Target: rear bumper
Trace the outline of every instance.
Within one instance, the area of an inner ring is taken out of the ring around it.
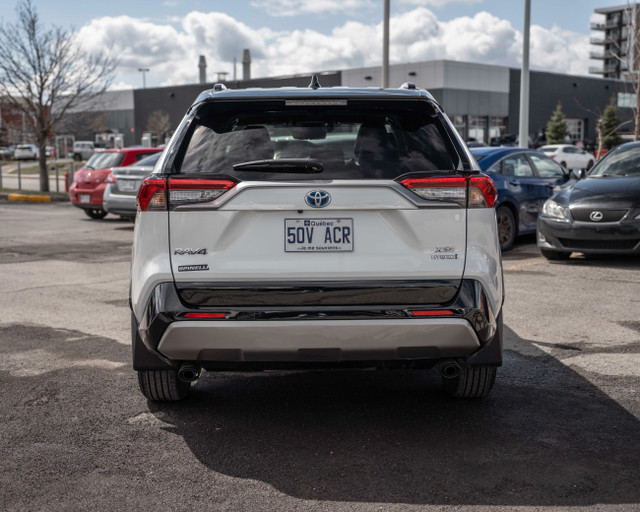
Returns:
[[[103,207],[107,212],[123,216],[135,217],[137,210],[137,195],[130,195],[116,194],[111,192],[111,188],[108,185],[105,189],[103,196]]]
[[[70,202],[75,206],[86,209],[94,209],[103,207],[103,195],[105,187],[104,183],[99,184],[93,188],[79,188],[76,183],[73,183],[69,191]],[[82,201],[83,196],[88,196],[88,201]]]
[[[447,358],[463,358],[479,365],[501,366],[502,348],[498,312],[492,311],[481,284],[474,280],[464,280],[454,298],[446,304],[430,304],[367,306],[345,305],[286,306],[188,307],[180,299],[173,283],[159,284],[152,294],[134,338],[134,368],[138,370],[162,368],[189,361],[205,367],[237,369],[243,365],[252,366],[271,363],[289,363],[294,367],[299,363],[337,363],[363,361],[436,361]],[[184,318],[190,312],[225,312],[225,318],[207,320]],[[437,311],[433,317],[414,317],[410,311],[422,309]]]
[[[339,361],[361,361],[456,357],[465,357],[481,346],[478,339],[467,320],[439,318],[431,320],[418,319],[368,320],[248,321],[233,322],[181,321],[173,323],[168,327],[160,341],[157,351],[173,360],[205,361],[292,362]]]

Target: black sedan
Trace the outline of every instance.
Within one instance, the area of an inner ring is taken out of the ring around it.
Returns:
[[[545,202],[537,222],[537,243],[543,255],[549,259],[567,259],[573,251],[588,254],[640,254],[640,141],[621,145],[611,151],[591,169],[587,176],[577,182],[572,186],[562,189]]]

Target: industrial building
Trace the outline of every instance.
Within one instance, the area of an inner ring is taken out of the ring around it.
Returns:
[[[428,90],[441,105],[465,140],[475,140],[489,143],[494,139],[518,132],[520,85],[520,70],[503,66],[443,60],[390,65],[390,83],[396,87],[408,81]],[[633,91],[630,83],[620,79],[565,75],[533,70],[530,74],[530,136],[533,141],[543,132],[547,122],[559,101],[567,119],[570,135],[574,142],[582,141],[588,146],[595,141],[597,119],[613,96],[619,107],[618,115],[623,120],[632,120],[629,98]],[[206,64],[200,58],[199,67],[201,83],[111,92],[106,95],[102,115],[108,133],[120,135],[125,145],[148,143],[149,119],[154,112],[162,111],[170,127],[163,136],[168,136],[177,125],[197,95],[204,89],[211,88],[213,83],[206,78]],[[381,82],[381,70],[379,66],[319,72],[321,86],[378,87]],[[229,88],[308,86],[311,74],[250,79],[250,58],[245,51],[242,79],[222,81]],[[88,130],[76,134],[76,138],[94,138],[97,131]],[[633,128],[629,121],[629,132]]]

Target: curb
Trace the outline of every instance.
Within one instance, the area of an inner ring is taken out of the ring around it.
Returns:
[[[19,202],[38,202],[42,203],[47,202],[66,202],[69,200],[67,196],[55,196],[44,194],[32,194],[14,193],[0,192],[0,200],[5,200]]]
[[[43,195],[32,195],[11,193],[6,197],[10,201],[37,202],[51,202],[51,196]]]

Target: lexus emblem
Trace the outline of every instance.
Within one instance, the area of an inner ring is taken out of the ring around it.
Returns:
[[[316,190],[308,192],[305,196],[305,201],[308,206],[315,208],[322,208],[327,206],[331,201],[331,197],[329,193],[325,191],[321,190]]]
[[[593,211],[592,213],[591,211],[590,217],[591,221],[598,222],[602,220],[604,216],[602,212],[598,211]]]

